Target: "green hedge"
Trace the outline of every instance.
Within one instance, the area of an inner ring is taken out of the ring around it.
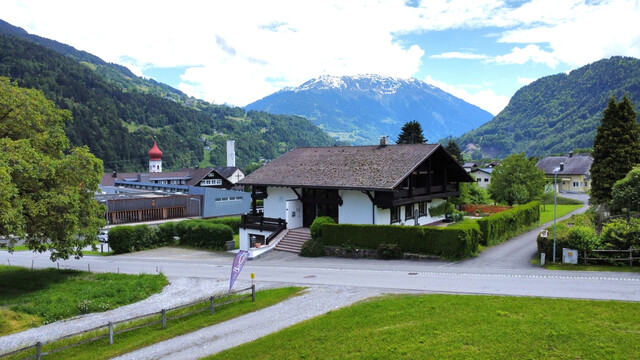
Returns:
[[[477,252],[478,242],[481,237],[479,228],[474,221],[464,221],[445,227],[429,227],[381,225],[324,224],[322,228],[322,241],[325,245],[338,246],[345,244],[360,248],[377,250],[381,244],[396,244],[405,252],[440,256],[455,259],[469,257]]]
[[[109,246],[114,253],[119,254],[149,249],[157,246],[157,242],[156,229],[147,225],[137,225],[135,226],[117,226],[109,230]]]
[[[482,238],[480,243],[485,246],[498,244],[507,240],[521,233],[529,228],[532,224],[536,224],[540,218],[539,202],[535,201],[515,207],[509,210],[495,214],[491,216],[476,220],[482,233]]]
[[[218,224],[207,221],[182,221],[177,227],[180,239],[180,244],[182,245],[208,249],[226,249],[226,242],[233,240],[233,231],[231,227],[223,224]]]
[[[234,234],[239,234],[239,225],[241,221],[241,217],[226,217],[224,218],[214,218],[205,220],[205,221],[210,223],[227,225],[227,226],[231,227]]]

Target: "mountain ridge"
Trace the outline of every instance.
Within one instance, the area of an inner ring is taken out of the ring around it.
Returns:
[[[304,116],[329,133],[334,139],[360,144],[375,144],[380,136],[388,135],[394,138],[398,135],[403,124],[412,120],[420,122],[427,138],[433,141],[453,135],[459,135],[484,123],[494,117],[490,113],[451,95],[434,86],[413,78],[404,79],[373,74],[363,74],[352,76],[339,76],[323,75],[309,80],[294,88],[284,88],[264,98],[247,105],[244,109],[268,111],[274,113]]]

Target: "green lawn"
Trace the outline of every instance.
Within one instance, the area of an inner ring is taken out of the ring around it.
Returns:
[[[86,313],[105,311],[142,300],[161,291],[168,282],[163,275],[102,274],[71,270],[43,269],[31,270],[20,267],[0,265],[0,336],[17,332],[33,327]]]
[[[554,205],[546,205],[546,209],[544,212],[543,210],[545,206],[541,206],[540,219],[540,224],[544,224],[548,222],[553,221],[554,217]],[[556,218],[559,218],[573,211],[582,207],[584,205],[557,205],[556,210]]]
[[[293,326],[279,332],[210,357],[209,359],[451,359],[640,359],[640,323],[637,316],[640,312],[640,304],[624,302],[489,296],[457,295],[395,295],[357,304]]]
[[[93,341],[55,353],[53,358],[97,360],[102,359],[108,359],[134,351],[141,348],[213,325],[268,307],[302,293],[303,288],[297,287],[285,287],[287,288],[270,289],[256,292],[256,301],[252,303],[250,298],[233,303],[216,307],[215,313],[211,314],[208,310],[190,315],[185,314],[197,309],[208,308],[208,303],[204,303],[166,313],[168,317],[179,315],[187,315],[178,319],[168,320],[165,330],[160,324],[146,326],[119,334],[114,335],[114,344],[110,346],[108,338]],[[107,334],[106,330],[102,329],[85,335],[67,339],[43,346],[43,351],[47,352],[80,342],[87,339]],[[131,328],[159,320],[160,316],[155,318],[143,319],[122,326],[126,328]],[[20,359],[30,355],[34,355],[35,351],[31,350],[17,355],[15,359]],[[223,303],[227,298],[219,298],[217,302]],[[7,360],[14,360],[13,356]],[[118,326],[116,330],[123,329]],[[245,294],[231,296],[241,296]]]

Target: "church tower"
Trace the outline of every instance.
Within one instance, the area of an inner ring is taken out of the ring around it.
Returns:
[[[162,152],[157,146],[156,142],[154,141],[153,147],[150,149],[148,153],[149,157],[149,172],[162,172],[162,160],[161,158],[163,153]]]

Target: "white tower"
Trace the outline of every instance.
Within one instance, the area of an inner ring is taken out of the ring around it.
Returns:
[[[162,172],[162,160],[161,158],[163,153],[162,152],[157,146],[156,142],[154,141],[153,147],[150,149],[148,153],[149,157],[149,172]]]
[[[235,141],[233,140],[227,140],[227,167],[235,167]]]

